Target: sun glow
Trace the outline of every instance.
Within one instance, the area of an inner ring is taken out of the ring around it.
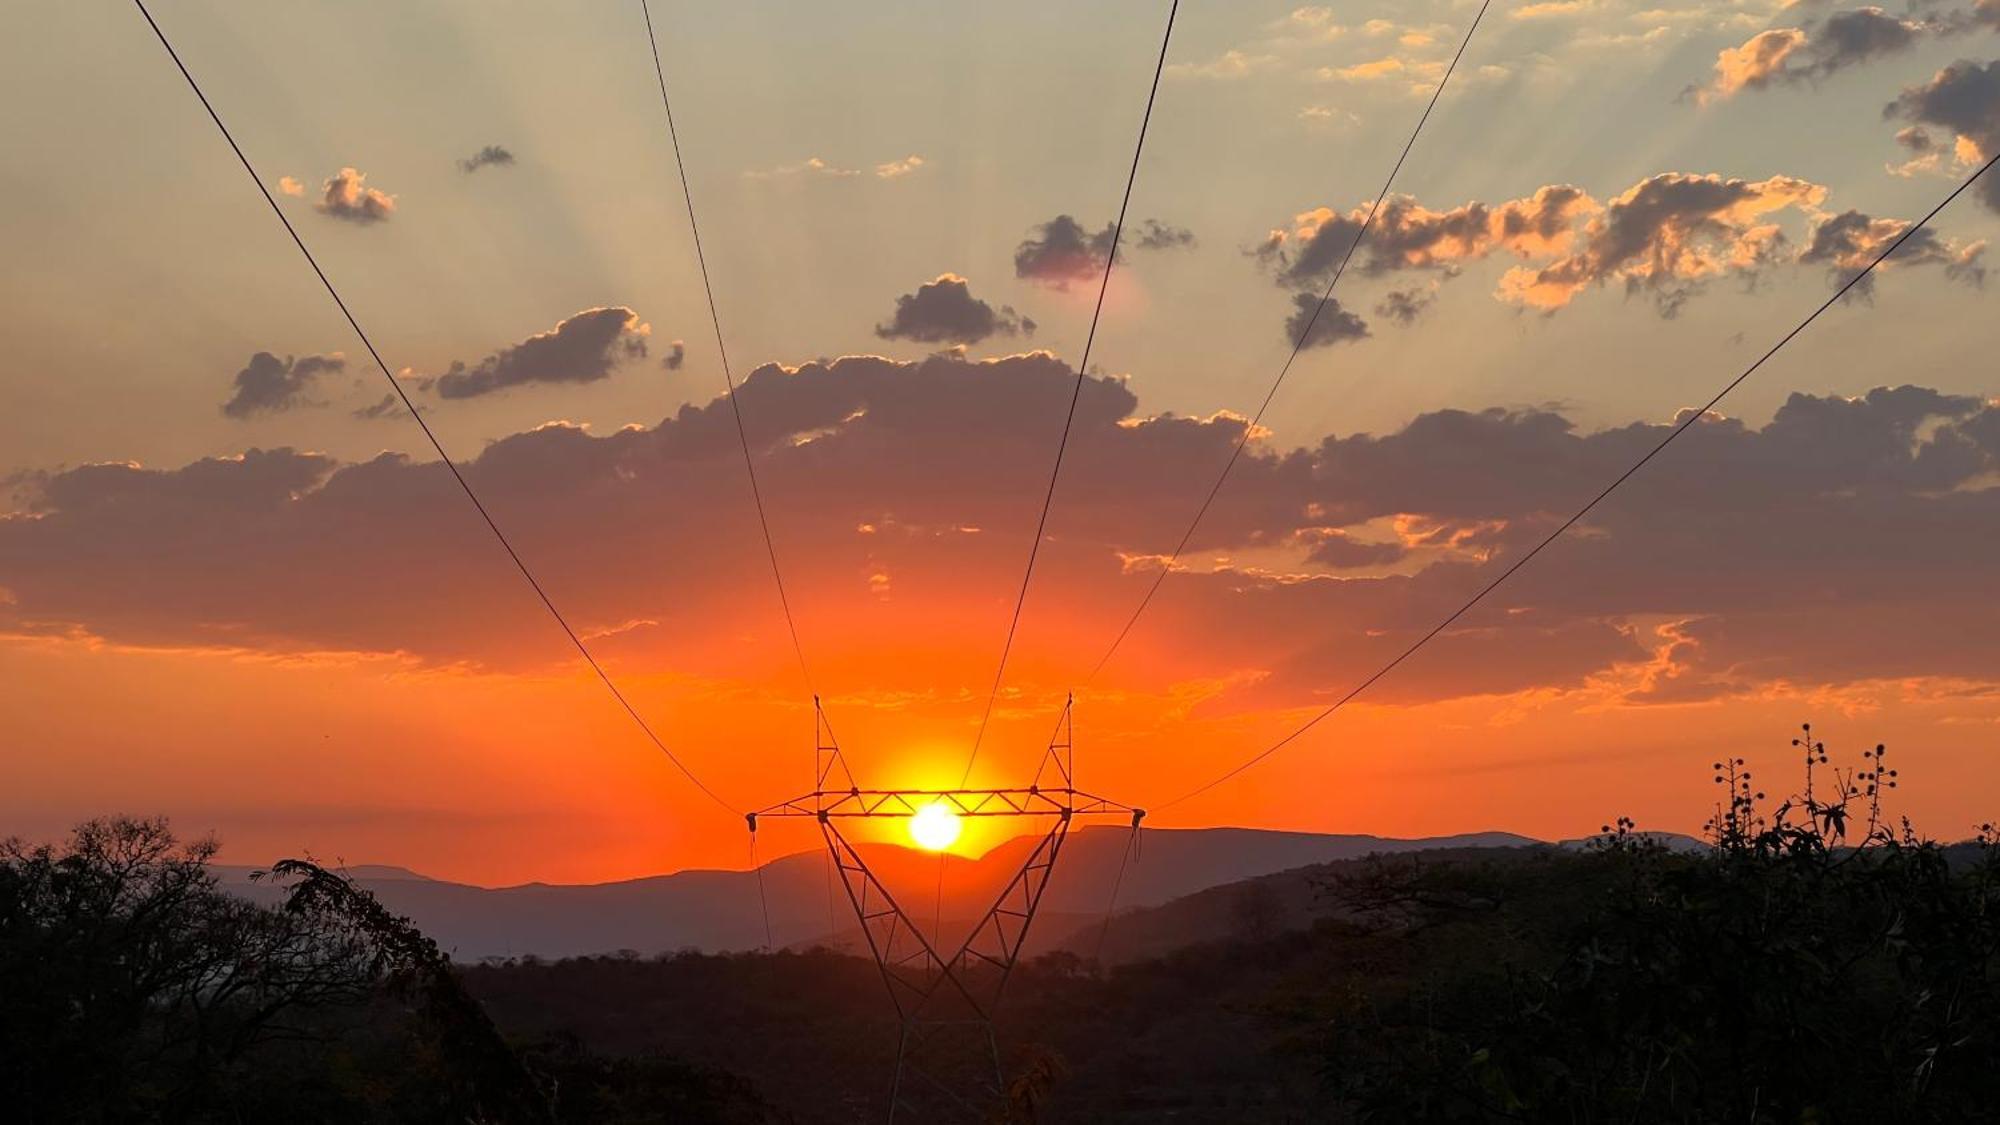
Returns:
[[[909,834],[916,844],[927,850],[942,851],[950,847],[958,838],[962,828],[959,817],[942,804],[933,804],[920,809],[910,817],[908,825]]]

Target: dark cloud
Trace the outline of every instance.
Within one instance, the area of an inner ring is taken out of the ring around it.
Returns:
[[[1832,14],[1811,35],[1808,57],[1800,68],[1802,76],[1822,77],[1874,58],[1906,50],[1931,29],[1925,23],[1889,15],[1878,7],[1865,7]]]
[[[1015,277],[1056,288],[1066,288],[1072,282],[1093,280],[1101,276],[1116,233],[1114,222],[1092,233],[1071,216],[1064,214],[1034,228],[1034,233],[1019,244],[1014,255]],[[1126,247],[1154,250],[1193,246],[1195,239],[1191,231],[1148,218],[1135,225],[1122,241],[1121,257]]]
[[[1186,228],[1172,226],[1155,219],[1145,219],[1139,226],[1134,241],[1139,249],[1169,249],[1191,247],[1195,244],[1195,237],[1192,231]]]
[[[2000,683],[1991,562],[2000,540],[2000,404],[1906,385],[1855,397],[1794,395],[1763,425],[1707,416],[1565,539],[1383,685],[1383,704],[1522,690],[1595,690],[1629,680],[1647,701],[1926,675]],[[29,511],[0,518],[0,631],[94,635],[120,643],[275,652],[372,652],[430,664],[540,669],[566,657],[542,614],[440,465],[389,454],[358,463],[279,449],[161,469],[109,463],[41,474],[27,483]],[[1157,600],[1119,677],[1139,686],[1199,682],[1215,707],[1290,706],[1348,686],[1423,633],[1665,434],[1667,420],[1585,431],[1551,409],[1431,411],[1390,432],[1338,435],[1299,449],[1256,435],[1189,547],[1191,564]],[[1067,365],[1040,352],[977,363],[942,355],[909,364],[868,356],[751,371],[737,389],[773,525],[812,548],[787,575],[802,624],[846,677],[873,688],[918,690],[985,674],[993,606],[966,593],[1018,581],[1018,559],[995,545],[1032,532],[1045,488],[1049,424],[1079,385]],[[575,425],[548,425],[492,442],[461,467],[542,579],[613,666],[634,674],[781,675],[790,650],[772,600],[755,511],[741,496],[689,483],[740,480],[741,456],[728,400],[717,397],[661,421],[597,436]],[[1066,479],[1044,544],[1050,637],[1025,637],[1024,665],[1065,683],[1077,638],[1115,632],[1244,429],[1243,418],[1145,415],[1125,382],[1093,376],[1082,380]],[[924,638],[926,659],[908,660],[909,637]],[[1672,667],[1640,685],[1640,673],[1659,659]],[[893,579],[893,599],[873,593],[880,575]]]
[[[355,409],[351,413],[353,418],[364,421],[373,421],[401,414],[404,410],[398,397],[392,393],[385,393],[381,398],[369,405]]]
[[[515,156],[511,151],[500,145],[487,145],[469,157],[461,159],[457,162],[462,172],[470,174],[486,167],[503,166],[510,166],[515,163]]]
[[[1873,217],[1852,209],[1828,217],[1817,224],[1798,260],[1801,264],[1826,266],[1835,285],[1844,284],[1870,265],[1883,251],[1909,230],[1911,224],[1902,220]],[[1926,264],[1941,264],[1948,278],[1981,286],[1987,273],[1983,264],[1984,242],[1962,245],[1940,235],[1928,225],[1909,235],[1890,257],[1884,260],[1882,268]],[[1873,286],[1874,274],[1866,275],[1855,289],[1864,292]]]
[[[996,335],[1032,334],[1036,327],[1032,320],[1019,317],[1011,307],[1003,306],[996,310],[992,305],[971,295],[966,279],[947,273],[919,286],[916,292],[898,297],[891,321],[876,326],[875,334],[882,339],[900,339],[918,342],[971,345]]]
[[[1358,540],[1342,530],[1333,528],[1314,528],[1301,533],[1300,537],[1307,546],[1306,561],[1335,569],[1347,569],[1388,565],[1400,561],[1408,554],[1409,548],[1400,542],[1373,542]]]
[[[345,368],[345,358],[339,353],[279,358],[272,353],[260,351],[254,354],[243,369],[234,375],[232,395],[221,407],[223,414],[232,418],[243,419],[262,413],[278,412],[313,403],[307,396],[319,376],[332,372],[339,372]]]
[[[507,347],[471,365],[455,361],[447,372],[426,380],[424,386],[447,398],[467,398],[530,383],[590,383],[607,377],[620,361],[646,356],[650,328],[630,308],[615,306],[583,310],[558,323],[554,328]]]
[[[1929,154],[1938,150],[1939,146],[1929,133],[1920,126],[1912,125],[1899,130],[1895,135],[1895,142],[1915,155],[1921,156]]]
[[[396,212],[395,196],[365,185],[366,175],[351,167],[345,167],[324,182],[321,200],[315,206],[322,213],[338,219],[365,225],[387,220]]]
[[[1897,99],[1885,108],[1885,116],[1948,129],[1974,150],[1969,156],[1981,162],[2000,150],[2000,59],[1983,64],[1960,60],[1938,71],[1929,82],[1905,88]],[[1976,188],[1981,199],[1992,209],[2000,210],[2000,178],[1986,176]]]
[[[1321,297],[1311,293],[1301,292],[1293,295],[1293,312],[1288,316],[1285,326],[1287,342],[1300,344],[1302,348],[1326,347],[1343,342],[1361,339],[1369,335],[1368,327],[1360,317],[1341,307],[1337,298],[1327,298],[1322,309]]]
[[[1436,289],[1418,287],[1390,291],[1374,306],[1377,315],[1404,325],[1412,324],[1436,299]]]
[[[671,372],[679,370],[684,366],[686,352],[684,341],[677,339],[671,342],[667,352],[662,361],[663,367]]]

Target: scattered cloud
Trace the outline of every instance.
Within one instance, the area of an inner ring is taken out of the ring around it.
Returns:
[[[1579,249],[1541,266],[1511,268],[1499,284],[1502,298],[1548,313],[1563,307],[1585,288],[1617,280],[1629,291],[1651,294],[1663,315],[1672,316],[1706,281],[1729,274],[1750,275],[1778,260],[1788,241],[1783,230],[1768,218],[1782,209],[1815,209],[1826,199],[1825,187],[1786,175],[1755,182],[1710,175],[1663,173],[1646,179],[1613,199],[1583,227]]]
[[[299,180],[290,176],[281,176],[278,181],[278,189],[281,194],[292,197],[302,197],[306,186]]]
[[[2000,0],[1981,0],[1974,8],[1940,13],[1923,11],[1924,5],[1912,3],[1910,16],[1897,16],[1873,5],[1839,11],[1801,27],[1778,27],[1761,30],[1740,45],[1719,51],[1710,82],[1686,88],[1682,97],[1705,103],[1776,85],[1814,82],[1872,60],[1905,52],[1924,39],[1948,37],[1984,27],[2000,30]]]
[[[1095,232],[1088,231],[1070,215],[1064,214],[1034,228],[1034,233],[1018,245],[1014,257],[1015,277],[1063,290],[1072,282],[1092,280],[1100,276],[1113,243],[1116,225],[1110,222]],[[1192,246],[1195,240],[1192,231],[1147,218],[1131,226],[1120,244],[1121,257],[1127,248],[1154,250]]]
[[[1493,204],[1476,201],[1440,211],[1404,195],[1386,198],[1369,226],[1366,203],[1343,211],[1324,206],[1300,213],[1251,250],[1280,286],[1317,297],[1351,251],[1352,269],[1366,278],[1420,272],[1428,281],[1391,290],[1376,303],[1375,314],[1398,324],[1413,323],[1436,296],[1438,287],[1496,253],[1518,260],[1499,277],[1496,298],[1547,314],[1562,309],[1586,289],[1609,285],[1652,299],[1663,316],[1671,316],[1712,281],[1730,277],[1753,281],[1775,266],[1824,267],[1839,285],[1908,229],[1905,220],[1822,210],[1829,192],[1824,186],[1787,175],[1752,181],[1711,174],[1659,173],[1602,202],[1574,184],[1546,185],[1527,197]],[[1985,243],[1963,243],[1927,229],[1909,238],[1888,265],[1937,264],[1949,280],[1983,284]],[[1899,133],[1899,141],[1920,160],[1936,159],[1942,146],[1919,126]],[[1890,112],[1927,113],[1934,122],[1950,112],[1909,92]],[[1295,332],[1303,302],[1294,304],[1288,323]],[[1979,119],[1953,116],[1950,121],[1981,128]],[[1960,157],[1971,142],[1960,136]]]
[[[684,366],[686,353],[683,339],[675,339],[670,342],[668,349],[662,360],[662,366],[669,371],[678,371]]]
[[[1036,326],[1032,320],[1018,316],[1011,307],[1003,306],[996,310],[992,305],[971,295],[967,279],[948,273],[918,287],[915,293],[898,297],[894,314],[889,322],[877,325],[874,332],[879,338],[908,340],[917,342],[971,345],[996,335],[1032,335]]]
[[[817,156],[811,156],[800,162],[761,170],[746,170],[743,174],[746,178],[762,180],[806,176],[837,178],[851,178],[863,174],[857,169],[836,166]]]
[[[1438,283],[1434,280],[1427,286],[1390,290],[1375,306],[1375,314],[1402,325],[1413,324],[1437,298]]]
[[[927,162],[921,155],[911,154],[902,158],[876,164],[866,172],[861,169],[836,165],[816,155],[794,164],[782,165],[770,169],[750,170],[743,173],[746,178],[757,180],[768,180],[801,177],[809,178],[852,179],[868,176],[885,180],[901,179],[913,174],[925,167]]]
[[[1308,105],[1298,110],[1298,118],[1309,126],[1317,128],[1347,128],[1358,125],[1361,119],[1351,111],[1340,107],[1324,105]]]
[[[1597,0],[1542,0],[1513,7],[1509,12],[1510,18],[1518,20],[1537,20],[1580,15],[1597,7]]]
[[[1825,218],[1814,227],[1808,244],[1799,256],[1799,263],[1827,266],[1836,285],[1848,282],[1909,231],[1912,223],[1899,219],[1876,218],[1852,209]],[[1938,234],[1934,228],[1926,227],[1913,232],[1878,269],[1926,264],[1941,264],[1947,277],[1977,286],[1984,283],[1986,272],[1983,262],[1984,241],[1962,244]],[[1869,273],[1855,288],[1864,293],[1872,288],[1874,275]]]
[[[350,415],[357,420],[368,421],[378,420],[397,415],[403,412],[401,401],[394,393],[385,393],[382,397],[371,404],[353,410]]]
[[[605,379],[622,360],[645,357],[651,328],[632,310],[622,306],[586,309],[563,320],[549,330],[508,346],[472,364],[455,361],[445,373],[423,379],[420,385],[446,398],[470,398],[532,383],[586,383]]]
[[[1167,78],[1180,79],[1232,80],[1240,79],[1275,68],[1279,63],[1277,56],[1265,54],[1249,54],[1239,50],[1231,49],[1208,61],[1199,63],[1176,63],[1164,68]]]
[[[1360,339],[1369,335],[1369,330],[1361,318],[1341,307],[1337,298],[1326,298],[1323,305],[1320,297],[1312,293],[1301,292],[1294,294],[1294,309],[1284,325],[1287,343],[1296,343],[1305,349],[1317,348]]]
[[[259,351],[233,378],[233,393],[221,408],[223,415],[237,419],[245,419],[260,414],[281,412],[300,406],[313,404],[307,395],[320,376],[345,370],[345,358],[340,352],[280,358],[269,352]]]
[[[343,167],[339,173],[325,181],[321,198],[315,208],[322,213],[338,219],[365,225],[387,220],[396,212],[395,196],[365,185],[366,174],[351,167]]]
[[[471,156],[458,160],[458,166],[463,173],[470,174],[487,167],[510,166],[514,164],[516,159],[513,153],[504,147],[496,144],[490,144],[485,146]]]
[[[1885,107],[1885,116],[1945,129],[1954,135],[1954,149],[1959,160],[1967,165],[1985,161],[2000,150],[2000,59],[1983,64],[1960,60],[1941,69],[1926,83],[1905,87],[1897,99]],[[1989,175],[1976,188],[1980,198],[1991,208],[2000,212],[2000,179]]]
[[[874,176],[883,179],[896,179],[912,174],[924,166],[926,162],[922,156],[913,154],[901,159],[877,164],[874,169]]]

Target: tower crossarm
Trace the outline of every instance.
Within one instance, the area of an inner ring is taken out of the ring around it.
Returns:
[[[911,817],[923,809],[940,806],[960,817],[1102,816],[1123,818],[1144,815],[1142,810],[1074,788],[1029,786],[1014,788],[972,789],[875,789],[817,790],[767,807],[747,816],[754,828],[756,819],[768,817],[791,817],[830,818]]]

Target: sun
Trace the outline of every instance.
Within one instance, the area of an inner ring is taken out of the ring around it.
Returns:
[[[942,804],[932,804],[919,810],[910,817],[908,827],[911,838],[922,848],[933,851],[942,851],[948,848],[958,839],[962,827],[958,816]]]

